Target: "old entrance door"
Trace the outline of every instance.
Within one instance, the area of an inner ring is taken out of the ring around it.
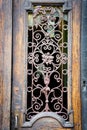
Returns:
[[[12,86],[13,90],[12,93],[12,129],[25,130],[72,130],[70,129],[77,130],[81,130],[81,119],[80,96],[80,1],[78,0],[69,1],[65,0],[43,0],[45,1],[37,0],[13,0],[13,81]]]

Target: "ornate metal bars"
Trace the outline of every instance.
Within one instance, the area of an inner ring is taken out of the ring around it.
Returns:
[[[27,108],[26,121],[30,121],[34,116],[41,112],[55,112],[56,114],[61,116],[65,121],[69,121],[68,110],[68,104],[67,100],[68,94],[67,90],[68,86],[68,21],[67,14],[63,13],[63,7],[61,6],[45,6],[39,5],[41,6],[34,6],[33,9],[33,14],[28,13],[28,20],[29,18],[28,25],[28,33],[27,60]]]

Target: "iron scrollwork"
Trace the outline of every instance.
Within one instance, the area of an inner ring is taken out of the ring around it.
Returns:
[[[68,83],[67,85],[68,79],[68,51],[68,21],[67,14],[63,14],[63,7],[61,6],[46,6],[42,5],[38,6],[34,5],[36,6],[33,6],[33,14],[28,14],[29,21],[28,26],[28,33],[27,60],[27,109],[26,120],[29,121],[37,114],[41,112],[55,112],[56,114],[61,116],[65,121],[69,120],[68,111],[68,104],[67,99],[68,91],[67,93]]]

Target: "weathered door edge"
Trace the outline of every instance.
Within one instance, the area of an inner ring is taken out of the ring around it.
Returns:
[[[73,36],[72,51],[72,78],[73,76],[72,81],[72,102],[74,113],[74,130],[81,130],[82,126],[81,115],[81,94],[80,96],[81,92],[81,84],[80,80],[81,82],[80,77],[81,77],[80,72],[80,57],[81,59],[80,52],[81,47],[80,49],[81,37],[81,2],[83,1],[79,0],[73,0],[73,18],[72,16],[73,22],[72,24],[73,28]]]
[[[0,0],[0,130],[10,130],[10,109],[11,101],[10,103],[11,97],[11,71],[12,63],[11,65],[12,59],[12,0],[5,0],[7,1]]]

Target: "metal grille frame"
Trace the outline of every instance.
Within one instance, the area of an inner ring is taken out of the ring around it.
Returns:
[[[72,32],[72,21],[71,17],[72,19],[72,14],[70,10],[71,10],[71,5],[72,4],[67,4],[70,5],[70,6],[67,7],[66,1],[62,0],[64,1],[60,1],[56,2],[55,0],[50,2],[51,1],[46,1],[43,3],[42,2],[37,0],[38,1],[30,1],[32,2],[26,1],[25,4],[25,8],[26,12],[25,14],[26,18],[25,21],[27,21],[27,19],[28,13],[33,11],[33,5],[43,4],[41,5],[46,5],[50,3],[50,4],[54,4],[63,5],[63,10],[64,8],[65,13],[68,12],[68,21],[69,25],[68,32],[69,30],[68,37],[68,41],[70,44],[68,46],[69,50],[68,48],[68,56],[69,54],[68,61],[68,78],[69,76],[68,83],[68,108],[69,118],[69,122],[65,122],[62,118],[58,116],[57,118],[55,115],[55,119],[56,119],[60,122],[63,127],[73,127],[73,112],[71,104],[71,91],[72,87],[71,82],[71,60],[72,62],[71,57],[71,48],[72,42],[71,38],[72,40],[72,34],[71,36]],[[39,115],[33,119],[29,122],[24,121],[26,122],[24,123],[23,127],[28,126],[30,127],[36,120],[44,116],[48,115],[49,118],[50,116],[50,114],[48,113],[44,114],[46,113],[43,114],[43,112],[41,116],[41,114],[37,114]],[[26,29],[25,36],[27,36],[25,39],[25,42],[27,42],[28,36],[27,31],[28,22],[27,24],[26,22]],[[26,92],[26,86],[25,88],[23,95],[24,98],[22,99],[26,99],[27,97]],[[27,106],[24,100],[23,110],[25,113],[26,115],[26,106]],[[25,47],[26,53],[26,59],[27,59],[27,47]],[[27,78],[25,78],[25,85],[25,87],[27,83]],[[25,67],[27,71],[27,63],[25,63]],[[26,77],[27,73],[25,73],[25,77]],[[28,60],[26,60],[24,60],[26,61]]]

